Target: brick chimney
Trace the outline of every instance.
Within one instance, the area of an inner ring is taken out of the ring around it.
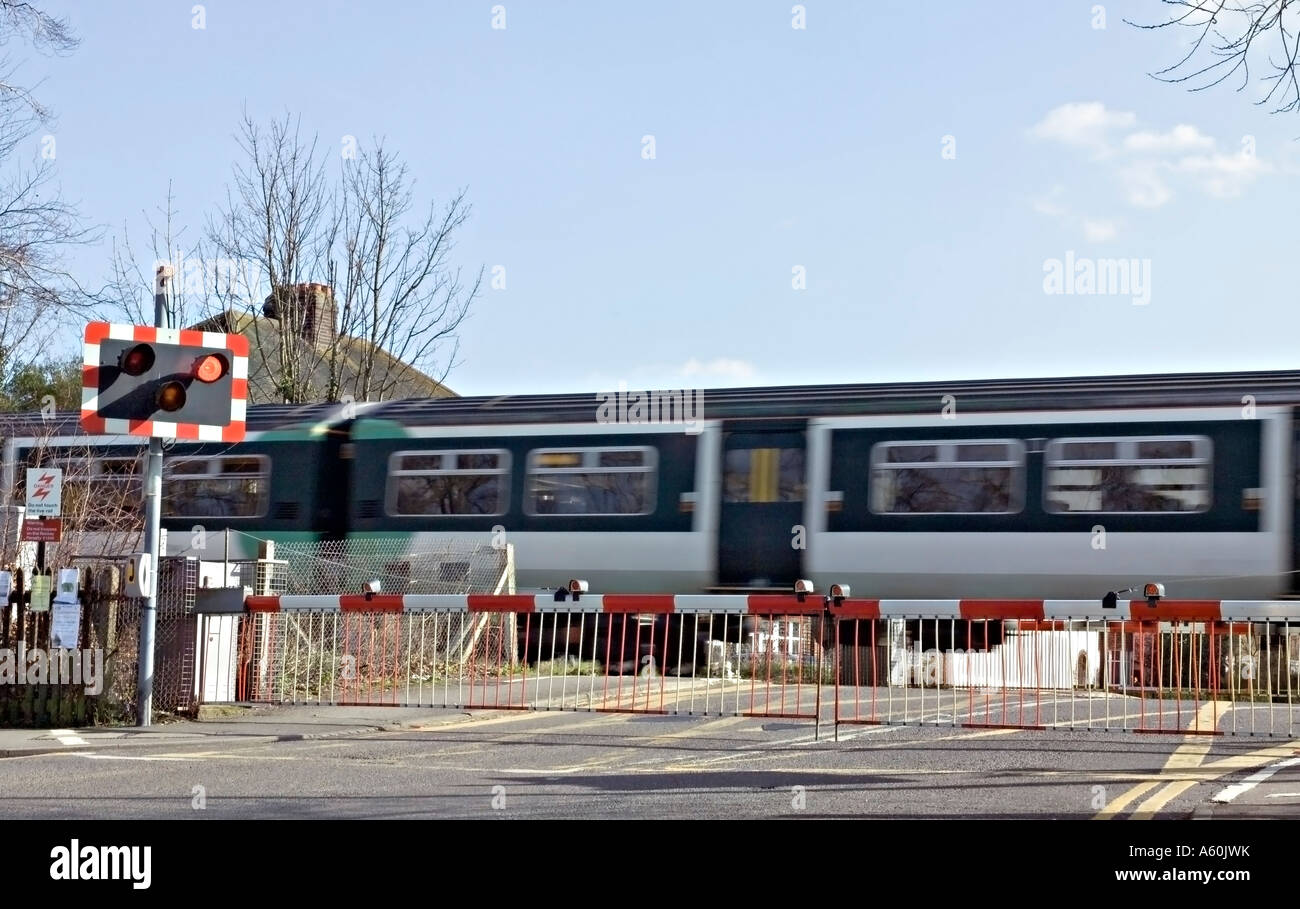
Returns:
[[[330,346],[337,340],[337,305],[330,286],[318,283],[303,283],[282,288],[281,293],[289,298],[300,309],[302,321],[302,338],[320,346]],[[278,310],[276,294],[267,296],[263,310],[265,317],[278,320],[282,317]]]

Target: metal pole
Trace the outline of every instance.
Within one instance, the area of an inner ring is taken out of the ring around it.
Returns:
[[[144,551],[148,554],[149,576],[140,619],[138,666],[138,696],[137,725],[141,727],[151,726],[152,714],[156,612],[158,585],[162,464],[162,439],[150,438],[144,485],[145,527]],[[155,327],[169,328],[169,309],[167,303],[168,280],[173,274],[170,266],[160,265],[156,273],[155,298]]]

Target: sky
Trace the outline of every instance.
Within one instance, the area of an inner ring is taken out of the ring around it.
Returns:
[[[243,110],[262,123],[290,113],[338,157],[348,138],[381,137],[408,162],[420,201],[439,203],[463,187],[473,208],[451,258],[466,273],[485,270],[485,287],[463,326],[448,386],[463,395],[740,386],[1300,368],[1300,327],[1292,218],[1300,156],[1300,114],[1271,114],[1256,83],[1192,92],[1149,75],[1181,58],[1191,33],[1178,29],[1140,30],[1123,19],[1154,24],[1168,15],[1157,0],[1097,4],[1072,0],[805,2],[759,0],[629,3],[524,0],[423,2],[81,0],[43,4],[70,21],[83,43],[66,57],[9,48],[57,119],[31,141],[55,137],[57,183],[105,240],[69,253],[70,270],[88,287],[107,280],[111,240],[126,230],[142,253],[147,222],[172,185],[185,236],[196,239],[224,199],[239,154],[235,136]]]

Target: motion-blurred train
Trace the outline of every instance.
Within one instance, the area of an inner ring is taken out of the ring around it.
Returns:
[[[852,585],[855,596],[927,598],[1100,598],[1108,591],[1151,580],[1164,582],[1168,597],[1262,599],[1300,595],[1300,372],[1280,371],[582,394],[444,398],[359,404],[267,405],[250,408],[245,442],[171,444],[165,456],[164,513],[170,555],[186,554],[193,526],[232,531],[231,555],[248,559],[253,539],[287,540],[464,538],[514,543],[518,586],[542,589],[583,577],[593,592],[788,592],[796,578]],[[21,505],[21,466],[57,465],[61,452],[94,447],[94,483],[138,483],[139,439],[83,436],[75,413],[52,418],[16,415],[3,420],[5,486]]]

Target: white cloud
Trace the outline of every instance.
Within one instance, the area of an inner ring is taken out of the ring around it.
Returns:
[[[1130,152],[1173,154],[1212,149],[1215,144],[1215,139],[1202,133],[1194,126],[1180,123],[1167,132],[1141,131],[1128,135],[1124,140],[1123,147]]]
[[[1114,239],[1117,234],[1117,226],[1113,221],[1104,219],[1094,219],[1084,218],[1083,225],[1085,239],[1090,242],[1104,242]]]
[[[1110,150],[1109,133],[1114,130],[1132,127],[1136,122],[1136,115],[1131,112],[1113,111],[1107,110],[1103,102],[1075,102],[1061,105],[1049,111],[1045,118],[1031,128],[1030,133],[1037,138],[1046,139],[1103,153]]]
[[[726,358],[717,358],[705,362],[692,358],[679,368],[678,372],[681,376],[702,378],[715,377],[721,377],[731,379],[747,379],[755,375],[756,369],[751,363],[742,360]]]
[[[1239,153],[1230,155],[1219,154],[1183,157],[1175,166],[1178,171],[1193,176],[1203,190],[1211,195],[1222,198],[1237,196],[1251,183],[1262,174],[1270,170],[1270,166],[1252,154]]]
[[[1148,163],[1141,163],[1122,168],[1119,173],[1126,200],[1131,205],[1141,208],[1157,208],[1163,206],[1173,197],[1173,193],[1159,172],[1163,165]]]
[[[1065,201],[1066,192],[1064,186],[1057,184],[1047,193],[1034,198],[1031,203],[1034,211],[1057,221],[1062,228],[1075,232],[1081,232],[1086,242],[1103,242],[1114,239],[1118,235],[1119,224],[1115,219],[1083,216],[1075,213]]]

